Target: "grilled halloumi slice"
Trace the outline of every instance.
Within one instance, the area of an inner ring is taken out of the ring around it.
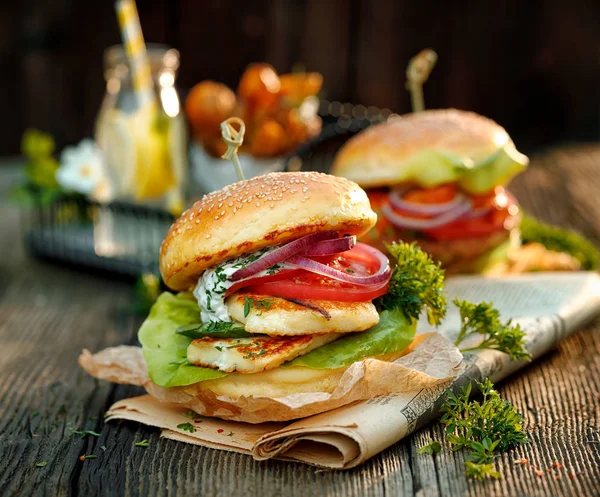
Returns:
[[[292,337],[260,337],[223,339],[208,337],[193,340],[187,348],[187,358],[193,364],[220,370],[226,372],[255,373],[276,368],[285,362],[307,353],[338,338],[341,334],[332,333],[319,335],[307,335]]]
[[[241,322],[248,333],[264,334],[272,336],[294,336],[312,334],[343,333],[363,331],[372,327],[379,322],[379,315],[374,305],[370,302],[340,302],[316,300],[292,301],[281,298],[262,295],[257,295],[241,291],[233,294],[227,298],[226,303],[229,315],[235,320]]]

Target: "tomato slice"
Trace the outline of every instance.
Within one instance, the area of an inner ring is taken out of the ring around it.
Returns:
[[[452,184],[443,184],[436,187],[424,189],[413,189],[404,194],[403,199],[409,202],[424,204],[441,204],[449,202],[453,200],[457,193],[457,187]]]
[[[389,282],[387,281],[377,285],[363,286],[353,285],[341,282],[305,271],[305,274],[289,279],[255,285],[247,288],[250,292],[290,299],[310,299],[349,302],[363,302],[370,301],[386,293]]]
[[[490,211],[485,215],[480,217],[469,219],[460,219],[441,227],[423,231],[429,237],[439,241],[453,240],[486,236],[504,230],[510,230],[515,223],[519,210],[516,200],[511,195],[506,193],[503,188],[498,188],[491,194],[484,196],[471,198],[474,209],[489,207]]]
[[[303,269],[282,270],[278,274],[248,279],[237,283],[228,289],[226,296],[242,288],[254,293],[292,299],[310,299],[349,302],[362,302],[369,301],[386,293],[388,286],[388,280],[371,286],[355,285],[319,275]],[[379,268],[379,260],[369,252],[357,245],[352,249],[337,255],[322,257],[314,257],[315,260],[341,271],[346,271],[357,276],[367,276],[375,273]]]
[[[275,274],[261,277],[251,278],[238,282],[233,285],[226,291],[225,296],[228,296],[234,293],[240,289],[246,287],[250,285],[274,282],[281,280],[288,279],[298,275],[307,271],[301,269],[291,269],[287,270],[282,270]]]

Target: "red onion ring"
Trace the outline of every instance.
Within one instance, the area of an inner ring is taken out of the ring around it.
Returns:
[[[369,252],[378,259],[380,266],[377,272],[369,276],[354,276],[345,272],[335,269],[314,260],[305,257],[301,255],[296,255],[288,259],[286,262],[296,265],[311,272],[344,282],[362,286],[373,285],[385,281],[390,278],[391,271],[387,257],[378,250],[366,244],[360,243],[362,249]]]
[[[302,254],[306,256],[323,256],[332,255],[350,250],[356,245],[356,236],[344,236],[344,237],[336,239],[322,241],[308,247]]]
[[[429,215],[434,215],[443,214],[450,211],[465,202],[465,197],[458,192],[451,201],[443,203],[433,204],[421,204],[404,200],[402,197],[407,193],[413,189],[410,188],[400,188],[392,190],[389,194],[389,199],[391,204],[397,208],[410,213]]]
[[[250,277],[258,273],[303,251],[312,245],[319,242],[332,239],[338,239],[339,232],[332,231],[330,232],[325,232],[310,234],[288,243],[268,254],[249,264],[244,268],[242,268],[233,273],[230,278],[231,281],[236,281]]]
[[[396,226],[407,229],[425,230],[439,227],[449,223],[457,219],[470,210],[471,206],[469,202],[464,202],[456,206],[451,210],[434,218],[428,219],[420,219],[404,216],[394,211],[389,203],[382,206],[382,212],[385,217]]]
[[[483,207],[481,208],[473,208],[472,207],[471,212],[467,212],[464,216],[465,219],[473,219],[482,217],[486,215],[491,211],[491,207]]]

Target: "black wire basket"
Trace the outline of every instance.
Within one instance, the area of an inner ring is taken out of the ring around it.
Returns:
[[[100,203],[81,197],[62,197],[48,205],[39,205],[25,211],[24,234],[25,245],[31,255],[42,259],[64,263],[123,277],[136,277],[145,272],[157,272],[160,245],[174,219],[170,213],[159,209],[120,202]],[[310,142],[302,146],[286,160],[285,170],[312,170],[327,172],[338,150],[349,137],[374,123],[385,121],[391,115],[390,111],[333,102],[322,101],[320,107],[323,126],[321,134]]]

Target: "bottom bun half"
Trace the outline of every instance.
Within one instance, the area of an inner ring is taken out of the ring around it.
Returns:
[[[449,382],[459,374],[464,368],[461,354],[447,339],[436,333],[428,333],[417,336],[411,345],[397,357],[366,358],[347,367],[333,370],[320,370],[302,367],[280,368],[267,372],[243,375],[238,373],[182,387],[163,388],[157,385],[149,379],[141,348],[126,346],[110,348],[93,355],[85,349],[79,359],[79,363],[86,372],[97,378],[119,383],[143,386],[149,394],[161,401],[180,404],[202,415],[251,423],[274,421],[284,421],[307,417],[355,402],[387,394],[401,393]]]

